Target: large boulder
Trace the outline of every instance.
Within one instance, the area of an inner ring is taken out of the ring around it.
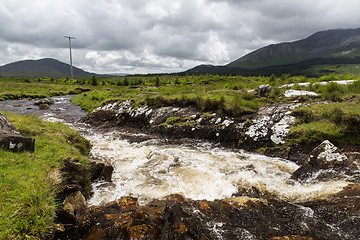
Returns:
[[[4,114],[0,113],[0,148],[17,152],[24,151],[34,151],[35,142],[34,138],[24,136],[20,134],[20,133],[15,127],[6,117]]]
[[[352,177],[352,176],[356,176],[359,171],[358,167],[354,162],[349,160],[337,147],[327,140],[323,142],[311,152],[307,162],[292,174],[292,179],[304,182],[307,181],[315,181],[332,179],[348,179]]]

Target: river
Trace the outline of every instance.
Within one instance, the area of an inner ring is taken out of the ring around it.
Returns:
[[[181,194],[187,198],[198,200],[202,199],[211,200],[228,198],[246,193],[276,198],[292,202],[299,202],[323,198],[340,190],[349,183],[341,180],[328,182],[300,183],[289,180],[291,175],[299,166],[293,162],[284,159],[267,157],[261,154],[251,153],[238,149],[229,149],[209,142],[190,140],[184,140],[180,143],[171,142],[165,139],[126,129],[119,129],[108,131],[99,130],[78,121],[87,113],[70,102],[71,96],[53,97],[54,103],[48,110],[40,110],[34,104],[36,100],[10,100],[0,102],[0,110],[12,112],[19,114],[35,114],[47,121],[62,122],[76,129],[93,144],[90,157],[112,163],[114,168],[113,179],[112,183],[101,181],[93,183],[94,194],[88,201],[88,205],[99,205],[119,198],[123,196],[134,196],[144,203],[154,198],[162,198],[170,194]]]

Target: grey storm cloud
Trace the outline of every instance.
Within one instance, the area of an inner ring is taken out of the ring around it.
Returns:
[[[360,16],[357,11],[360,7],[359,0],[238,0],[160,0],[156,1],[138,0],[38,0],[27,1],[16,0],[0,0],[0,65],[19,60],[50,57],[68,62],[68,41],[62,36],[69,35],[76,37],[72,42],[74,58],[74,64],[87,70],[102,73],[128,72],[132,73],[169,72],[182,71],[200,64],[210,64],[219,65],[228,63],[249,52],[272,43],[297,40],[308,36],[318,31],[336,28],[359,28]]]

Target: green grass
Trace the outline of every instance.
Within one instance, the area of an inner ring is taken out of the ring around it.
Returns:
[[[358,145],[360,144],[360,96],[356,96],[353,100],[355,101],[329,104],[322,104],[299,108],[295,109],[292,114],[297,117],[295,126],[291,128],[288,137],[289,143],[316,143],[327,139],[335,143],[351,144]]]
[[[51,231],[53,227],[56,214],[56,209],[58,205],[57,198],[64,180],[61,175],[60,171],[66,159],[77,159],[88,167],[88,158],[82,154],[87,151],[87,142],[80,137],[77,132],[62,124],[58,123],[50,123],[44,122],[33,116],[18,116],[13,114],[7,113],[8,119],[14,123],[14,124],[21,133],[35,138],[35,153],[27,152],[15,153],[0,149],[0,200],[1,204],[0,209],[0,239],[41,239],[51,236]]]
[[[306,74],[315,74],[320,75],[324,73],[322,72],[327,72],[331,71],[335,74],[340,75],[349,75],[347,74],[354,75],[360,75],[360,64],[329,64],[325,65],[315,65],[308,69],[303,72]]]
[[[66,82],[66,80],[58,80],[44,79],[39,81],[38,79],[16,79],[0,78],[0,100],[14,99],[29,98],[43,98],[53,96],[66,95],[70,92],[76,92],[75,88],[81,87],[77,85],[72,85]]]

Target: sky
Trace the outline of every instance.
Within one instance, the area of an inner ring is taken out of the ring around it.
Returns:
[[[27,59],[54,58],[66,63],[70,63],[69,42],[65,35],[75,37],[71,42],[72,47],[73,65],[90,72],[101,73],[170,73],[184,71],[201,64],[225,65],[257,49],[274,43],[289,42],[305,38],[319,31],[342,28],[360,28],[360,0],[187,0],[36,0],[0,0],[0,65]]]

